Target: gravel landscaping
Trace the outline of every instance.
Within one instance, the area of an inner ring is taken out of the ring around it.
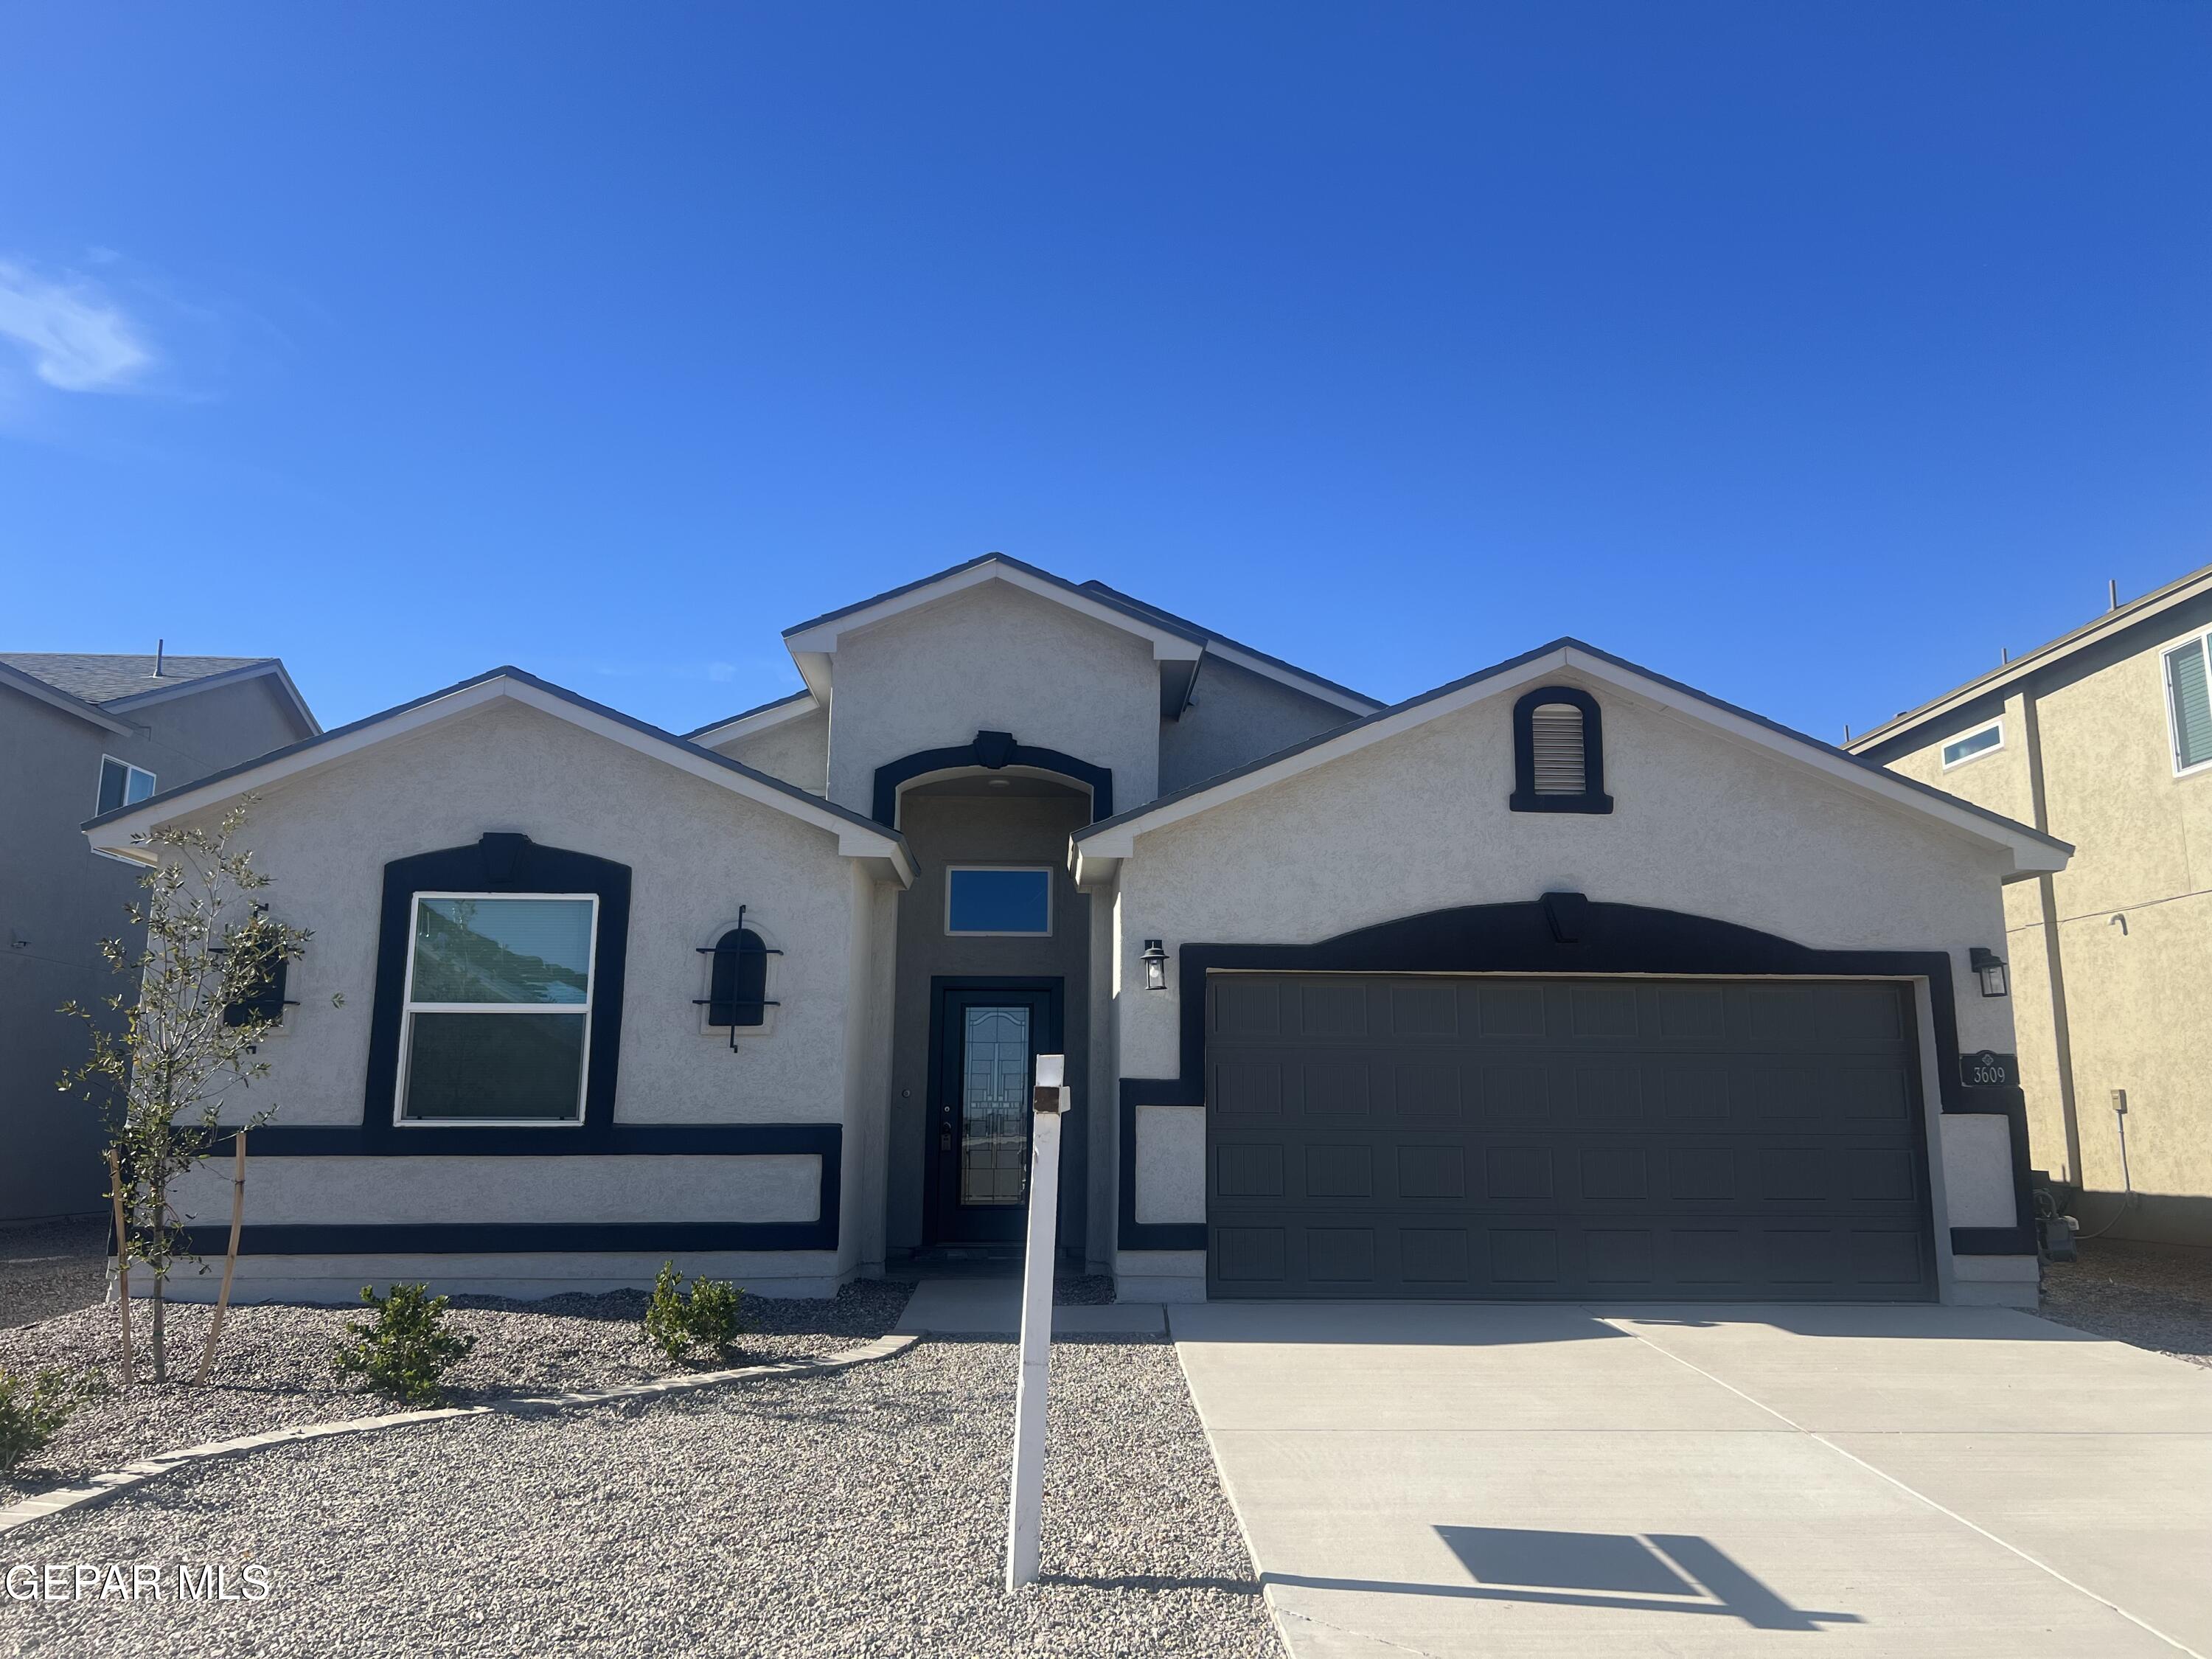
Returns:
[[[0,1329],[39,1322],[97,1303],[106,1293],[107,1223],[94,1217],[0,1227]]]
[[[220,1354],[207,1386],[152,1384],[146,1346],[149,1320],[143,1300],[133,1304],[140,1382],[120,1390],[114,1308],[102,1304],[0,1333],[0,1366],[20,1372],[49,1367],[97,1370],[108,1391],[82,1407],[46,1451],[0,1484],[0,1498],[37,1491],[156,1453],[294,1425],[382,1413],[392,1406],[332,1375],[331,1349],[362,1310],[276,1304],[234,1305],[227,1317]],[[641,1291],[519,1302],[485,1297],[454,1297],[450,1323],[477,1339],[472,1353],[451,1374],[451,1403],[465,1404],[508,1395],[644,1382],[674,1370],[641,1340],[639,1324],[648,1298]],[[886,1333],[896,1322],[912,1287],[903,1281],[857,1280],[830,1301],[746,1298],[743,1359],[701,1359],[696,1370],[769,1358],[822,1357]],[[189,1379],[197,1369],[212,1309],[204,1304],[171,1304],[167,1319],[172,1377]]]
[[[2198,1365],[2212,1367],[2212,1251],[2106,1239],[2081,1242],[2078,1263],[2045,1264],[2039,1312],[2055,1322],[2166,1354]]]
[[[103,1505],[43,1521],[7,1537],[0,1563],[155,1563],[173,1592],[162,1600],[17,1603],[3,1620],[23,1655],[497,1655],[571,1651],[626,1655],[837,1656],[1187,1655],[1226,1659],[1281,1654],[1170,1343],[1142,1337],[1056,1344],[1043,1547],[1046,1583],[1010,1598],[1000,1588],[1014,1353],[1008,1342],[930,1340],[899,1357],[824,1376],[768,1379],[663,1401],[538,1419],[476,1418],[274,1450],[167,1477]],[[183,1602],[173,1593],[178,1564],[265,1568],[271,1591],[264,1601]]]

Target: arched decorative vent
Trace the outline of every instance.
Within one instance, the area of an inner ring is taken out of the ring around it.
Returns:
[[[1604,793],[1601,714],[1595,696],[1578,687],[1553,686],[1529,691],[1516,702],[1513,713],[1516,787],[1509,804],[1513,811],[1601,814],[1612,811],[1612,799]]]
[[[769,945],[757,928],[746,925],[744,908],[740,908],[737,923],[721,933],[712,945],[700,947],[701,954],[711,957],[707,997],[694,1001],[705,1009],[704,1024],[711,1030],[727,1030],[733,1049],[739,1032],[763,1033],[769,1024],[769,1011],[780,1005],[767,995],[770,957],[781,955],[781,951]]]

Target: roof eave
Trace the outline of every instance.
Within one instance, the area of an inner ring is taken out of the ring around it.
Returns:
[[[144,863],[143,837],[159,825],[295,775],[337,763],[368,748],[505,697],[670,762],[679,769],[836,835],[841,855],[879,862],[888,878],[909,885],[916,871],[902,836],[806,791],[512,667],[501,667],[416,701],[87,821],[82,828],[95,853]]]
[[[133,728],[96,706],[63,691],[33,675],[5,664],[0,664],[0,685],[5,685],[56,710],[83,720],[112,735],[131,736]]]
[[[1137,837],[1279,782],[1480,700],[1510,692],[1557,673],[1574,672],[1698,719],[1741,742],[1910,811],[1929,815],[2009,854],[2014,877],[2063,869],[2072,848],[2032,828],[1906,778],[1575,640],[1560,641],[1429,692],[1240,769],[1075,832],[1072,839],[1079,854],[1103,859],[1133,856]]]

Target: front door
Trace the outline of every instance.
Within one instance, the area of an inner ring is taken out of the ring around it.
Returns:
[[[1024,1231],[1035,1055],[1058,1048],[1058,992],[1031,981],[1027,986],[938,988],[933,1012],[933,1051],[935,1056],[931,1102],[932,1238],[940,1244],[1017,1242]]]

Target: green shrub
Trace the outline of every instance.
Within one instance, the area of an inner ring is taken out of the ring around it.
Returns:
[[[642,1322],[644,1338],[672,1364],[682,1361],[692,1346],[702,1346],[720,1357],[728,1357],[744,1328],[742,1314],[744,1291],[729,1282],[696,1278],[687,1292],[672,1261],[666,1261],[659,1272]]]
[[[10,1473],[27,1458],[46,1448],[81,1404],[99,1391],[97,1378],[90,1374],[73,1375],[57,1370],[44,1370],[27,1377],[0,1368],[0,1474]]]
[[[374,1319],[346,1327],[353,1340],[337,1343],[332,1358],[339,1377],[363,1376],[373,1389],[415,1406],[434,1406],[441,1395],[443,1374],[465,1358],[473,1348],[475,1337],[448,1330],[444,1323],[448,1298],[429,1297],[422,1284],[394,1284],[387,1298],[378,1298],[372,1286],[363,1286],[361,1299],[375,1311]]]

